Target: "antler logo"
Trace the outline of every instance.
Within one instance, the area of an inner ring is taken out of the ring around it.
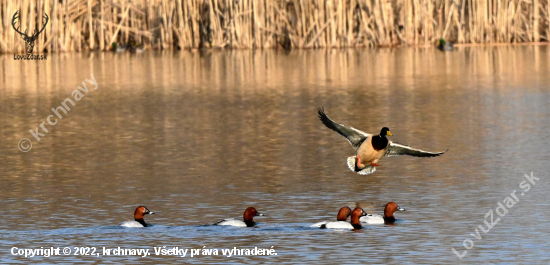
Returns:
[[[43,31],[49,20],[49,18],[47,14],[43,15],[46,20],[44,24],[42,29],[38,32],[37,33],[35,28],[33,35],[29,36],[27,34],[27,29],[23,34],[19,29],[20,27],[15,28],[16,21],[19,17],[18,15],[17,17],[18,11],[16,11],[12,19],[12,25],[15,31],[20,34],[25,42],[25,49],[26,47],[27,54],[32,54],[33,49],[34,47],[34,43],[37,39],[38,35]]]

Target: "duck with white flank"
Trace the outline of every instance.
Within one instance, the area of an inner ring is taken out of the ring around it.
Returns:
[[[138,206],[134,212],[134,216],[135,220],[133,221],[126,221],[119,224],[119,226],[130,227],[148,227],[152,225],[147,223],[144,220],[144,215],[147,214],[155,214],[144,206]]]
[[[442,51],[453,51],[454,47],[452,43],[446,42],[442,37],[438,42],[437,48]]]
[[[264,216],[264,215],[260,213],[253,207],[248,207],[245,211],[243,215],[243,220],[239,220],[234,218],[225,219],[217,222],[213,225],[231,226],[240,227],[253,227],[257,224],[252,219],[256,216]]]
[[[351,219],[350,223],[346,222],[347,221],[328,222],[324,224],[320,225],[320,227],[318,228],[327,229],[361,229],[362,227],[360,220],[360,218],[367,215],[367,214],[362,208],[358,207],[352,211],[351,215]]]
[[[392,156],[407,155],[419,157],[433,157],[438,156],[446,152],[429,152],[407,146],[389,141],[385,136],[393,136],[387,127],[382,128],[379,135],[368,134],[355,128],[337,123],[331,120],[325,113],[323,108],[319,108],[318,113],[320,119],[324,125],[345,137],[348,141],[356,150],[356,155],[348,157],[347,162],[349,169],[362,175],[367,175],[376,171],[376,166],[380,166],[377,162],[384,156]]]
[[[396,220],[396,219],[393,214],[397,211],[407,211],[399,206],[394,202],[389,202],[385,207],[384,211],[384,215],[372,214],[367,214],[367,215],[360,218],[360,222],[370,224],[393,224]]]
[[[324,221],[316,223],[310,226],[311,227],[320,227],[324,225],[325,227],[328,226],[335,226],[339,223],[342,222],[346,224],[348,224],[347,222],[347,218],[351,215],[352,211],[350,207],[346,206],[340,209],[337,215],[337,220],[336,222]]]

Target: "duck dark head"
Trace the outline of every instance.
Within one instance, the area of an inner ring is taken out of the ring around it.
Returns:
[[[352,212],[351,208],[346,206],[347,207],[342,207],[339,211],[337,215],[337,221],[346,221],[349,216],[350,216]]]
[[[246,223],[248,227],[251,227],[255,225],[255,223],[252,219],[256,216],[264,216],[264,215],[260,213],[253,207],[248,207],[245,211],[243,215],[244,222]]]
[[[144,220],[144,215],[147,214],[155,214],[144,206],[138,206],[135,211],[134,214],[134,219],[145,227],[149,226]]]
[[[139,219],[143,219],[145,214],[153,214],[155,213],[151,211],[144,206],[138,206],[135,211],[134,213],[134,217],[136,220]]]
[[[380,136],[384,137],[384,136],[388,135],[386,136],[392,136],[391,132],[390,132],[389,128],[385,127],[384,126],[380,132]]]
[[[361,223],[360,222],[360,217],[365,216],[368,214],[361,208],[359,206],[352,211],[351,218],[351,225],[356,229],[361,229],[362,227]]]
[[[395,218],[393,214],[397,211],[405,211],[405,209],[399,206],[394,202],[389,202],[386,206],[384,210],[384,220],[386,224],[390,223],[394,223],[396,219]]]

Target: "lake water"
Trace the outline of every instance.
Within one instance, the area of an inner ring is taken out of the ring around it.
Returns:
[[[4,263],[178,263],[288,263],[292,264],[381,263],[437,264],[450,263],[548,263],[550,259],[550,162],[550,46],[483,46],[458,48],[446,54],[435,49],[415,48],[367,50],[241,51],[172,52],[64,54],[51,54],[46,61],[14,61],[12,55],[0,56],[0,148],[2,224],[0,228],[0,258]],[[355,152],[343,137],[325,127],[317,118],[317,108],[322,106],[333,120],[375,134],[384,126],[391,128],[393,141],[432,151],[450,150],[437,158],[395,157],[383,158],[376,173],[364,177],[348,170],[345,159]],[[332,231],[306,227],[322,220],[334,220],[339,208],[361,200],[367,212],[381,214],[386,203],[393,200],[408,211],[395,213],[399,221],[394,225],[370,225],[358,231]],[[94,247],[100,255],[103,248],[130,248],[149,249],[151,256],[92,256],[76,255],[28,258],[11,254],[12,248],[57,248]],[[228,217],[240,217],[247,206],[253,206],[267,216],[254,218],[260,223],[254,228],[203,226]],[[157,213],[145,217],[153,228],[117,228],[119,222],[133,219],[133,210],[140,204]],[[156,256],[153,249],[164,246],[168,248],[220,250],[218,256]],[[222,256],[221,249],[274,248],[276,256]],[[51,109],[59,106],[68,97],[76,104],[56,122]],[[517,200],[501,218],[495,211],[515,189]],[[99,87],[89,84],[78,102],[71,93],[93,74]],[[33,142],[31,151],[21,152],[17,144],[23,137]],[[519,187],[531,171],[536,178],[528,191]],[[484,220],[491,223],[489,211],[493,210],[493,226],[488,233]],[[38,142],[28,130],[43,134]],[[39,127],[43,121],[48,133]]]

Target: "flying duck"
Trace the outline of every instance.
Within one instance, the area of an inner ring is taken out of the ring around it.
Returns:
[[[353,171],[362,175],[367,175],[376,171],[377,163],[379,159],[385,156],[392,156],[407,155],[419,157],[433,157],[438,156],[446,152],[429,152],[407,146],[389,141],[385,136],[392,136],[389,128],[385,127],[382,128],[379,135],[368,134],[355,128],[337,123],[331,120],[325,113],[323,108],[319,108],[318,113],[320,119],[325,126],[335,131],[346,138],[356,151],[356,155],[347,158],[348,167]]]

